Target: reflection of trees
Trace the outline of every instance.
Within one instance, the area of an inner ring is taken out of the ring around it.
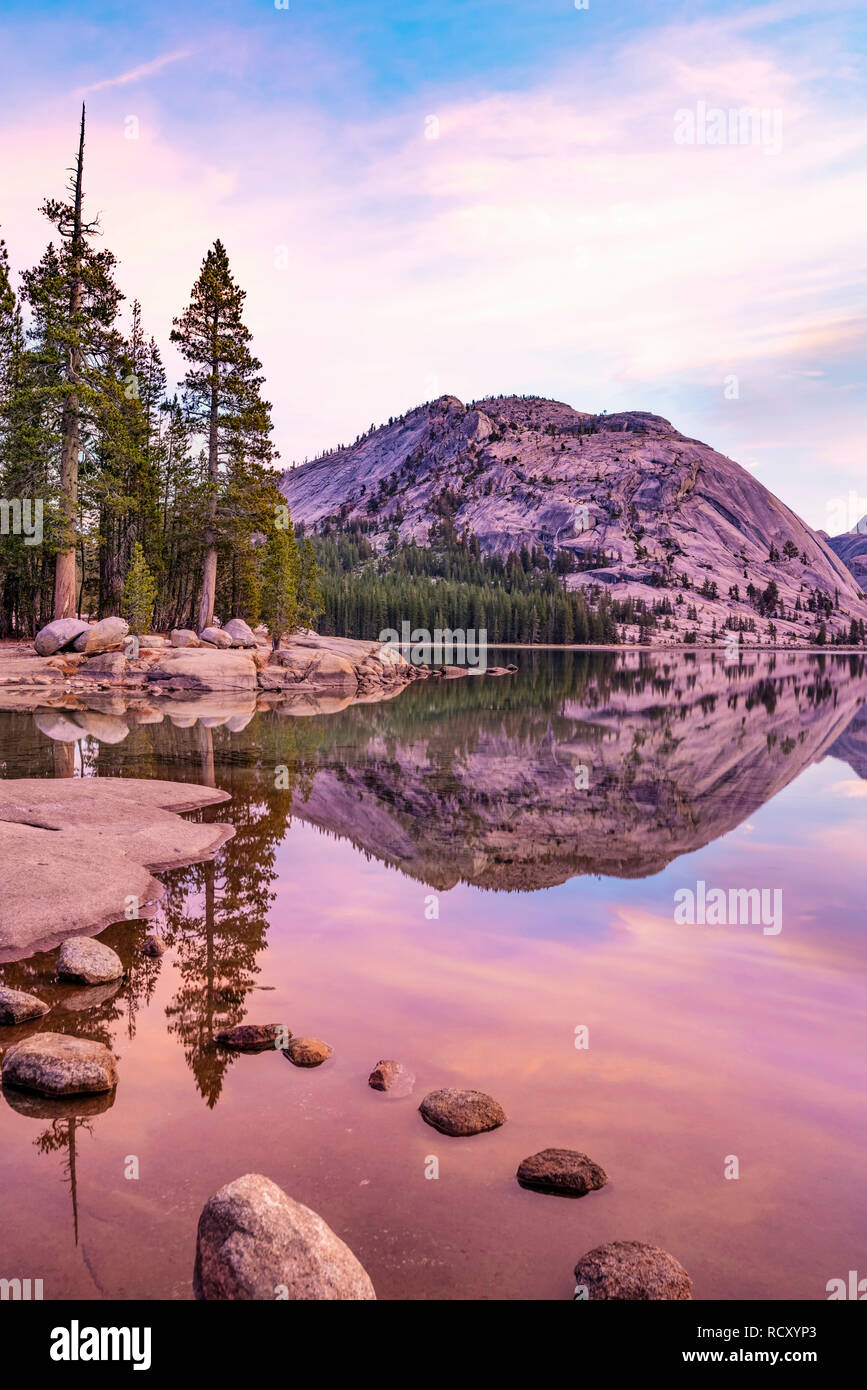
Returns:
[[[92,1136],[93,1131],[91,1123],[73,1118],[53,1120],[49,1127],[34,1142],[40,1153],[66,1152],[66,1156],[63,1167],[64,1176],[69,1185],[72,1205],[74,1242],[77,1246],[79,1233],[78,1218],[77,1179],[76,1159],[77,1155],[77,1130],[80,1125]]]
[[[241,1021],[246,1011],[246,1001],[260,971],[256,960],[266,944],[269,909],[275,897],[276,854],[290,823],[295,794],[308,795],[314,771],[306,752],[315,741],[309,727],[297,728],[273,715],[261,718],[239,749],[220,729],[202,731],[213,736],[213,765],[216,784],[232,794],[232,803],[216,811],[230,815],[235,832],[214,861],[165,874],[167,889],[163,907],[166,934],[175,946],[180,984],[166,1010],[170,1030],[180,1038],[186,1059],[209,1108],[218,1101],[225,1072],[235,1058],[213,1046],[214,1033]],[[191,893],[199,895],[201,911],[190,914],[187,905]],[[276,767],[288,769],[277,787]]]

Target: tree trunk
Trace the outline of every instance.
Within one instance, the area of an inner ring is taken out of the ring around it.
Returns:
[[[76,610],[76,524],[78,508],[78,475],[80,404],[77,389],[81,370],[80,327],[72,327],[81,311],[82,299],[81,262],[82,252],[82,220],[81,215],[85,118],[83,105],[76,173],[71,265],[72,271],[69,306],[69,324],[71,336],[67,362],[67,381],[72,388],[65,400],[63,411],[60,481],[60,543],[56,559],[55,574],[54,619],[72,618]]]

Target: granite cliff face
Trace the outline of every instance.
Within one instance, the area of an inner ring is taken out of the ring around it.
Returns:
[[[773,620],[781,640],[809,641],[825,616],[828,633],[848,630],[851,618],[867,620],[867,608],[857,580],[831,547],[745,469],[697,440],[687,438],[661,417],[639,411],[593,417],[559,402],[523,397],[491,398],[468,405],[446,395],[368,434],[352,445],[284,472],[281,483],[294,518],[310,528],[361,521],[370,527],[369,538],[381,550],[394,529],[402,540],[428,544],[430,527],[448,511],[458,532],[476,537],[483,552],[501,554],[541,545],[550,560],[563,550],[588,567],[567,576],[567,585],[606,585],[619,597],[640,596],[654,603],[667,595],[673,604],[672,636],[695,630],[700,640],[722,626],[728,614],[756,621],[756,640],[767,639],[768,620]],[[838,606],[823,616],[809,603],[816,590]],[[773,582],[778,590],[776,603],[759,613],[758,597]]]

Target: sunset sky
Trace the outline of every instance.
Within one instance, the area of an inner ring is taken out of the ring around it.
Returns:
[[[865,191],[867,12],[856,2],[685,5],[559,0],[297,0],[278,10],[272,0],[135,5],[5,0],[0,11],[0,227],[17,271],[36,260],[49,236],[39,201],[61,193],[75,147],[80,100],[88,106],[87,201],[120,261],[118,280],[128,299],[140,298],[146,327],[161,343],[172,380],[181,372],[167,339],[210,243],[221,236],[247,297],[247,317],[265,370],[283,464],[314,454],[433,396],[536,392],[589,411],[650,410],[740,461],[816,527],[827,527],[851,490],[867,505],[864,439],[867,198]],[[782,146],[676,142],[677,112],[761,108]]]

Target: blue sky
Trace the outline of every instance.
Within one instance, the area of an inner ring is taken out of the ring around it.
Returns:
[[[746,465],[816,527],[859,508],[864,494],[865,310],[865,14],[856,4],[670,5],[558,0],[368,3],[292,0],[287,11],[261,0],[201,5],[49,3],[37,9],[6,0],[0,12],[0,76],[7,98],[0,120],[0,226],[19,269],[37,257],[48,233],[37,203],[60,188],[73,151],[77,105],[88,101],[88,199],[120,261],[120,287],[142,301],[146,324],[164,346],[209,242],[221,235],[248,296],[248,317],[266,370],[283,462],[309,455],[443,391],[468,399],[496,391],[538,391],[587,410],[652,409]],[[757,143],[676,143],[675,122],[750,107],[767,114]]]

